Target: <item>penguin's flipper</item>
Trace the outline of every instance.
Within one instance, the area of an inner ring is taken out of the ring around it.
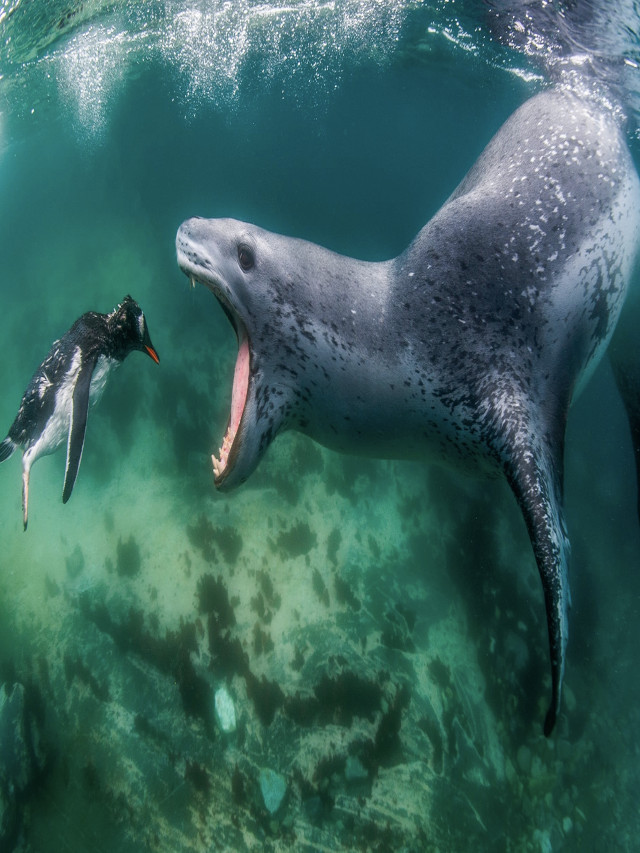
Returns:
[[[495,395],[488,412],[492,443],[525,520],[542,584],[545,603],[550,653],[552,698],[544,723],[544,735],[549,736],[554,727],[560,706],[568,636],[568,612],[571,604],[568,577],[570,547],[563,513],[563,459],[565,418],[562,407],[556,417],[538,411],[515,382],[513,388],[501,387]]]
[[[97,359],[92,359],[83,364],[78,373],[73,393],[71,418],[68,438],[66,466],[62,500],[65,504],[71,495],[78,472],[83,450],[88,412],[91,381]]]
[[[14,441],[8,436],[0,444],[0,463],[4,461],[10,457],[16,449],[16,445]]]

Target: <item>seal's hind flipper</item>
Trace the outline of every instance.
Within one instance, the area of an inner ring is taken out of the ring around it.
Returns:
[[[88,412],[91,380],[96,362],[96,358],[83,364],[79,371],[74,389],[72,409],[67,448],[67,456],[62,500],[65,504],[71,495],[78,472],[83,450]]]
[[[552,700],[544,722],[544,734],[549,736],[554,727],[560,706],[568,633],[568,612],[570,605],[570,594],[568,582],[568,565],[570,550],[563,513],[563,454],[565,417],[559,415],[553,424],[543,426],[535,412],[530,412],[531,404],[521,393],[503,387],[500,393],[493,396],[489,417],[493,449],[497,452],[507,479],[516,498],[526,523],[542,583],[545,602],[550,651]]]

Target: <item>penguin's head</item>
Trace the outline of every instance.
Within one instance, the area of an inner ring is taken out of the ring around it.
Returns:
[[[115,343],[115,357],[122,360],[132,351],[139,350],[147,353],[158,364],[159,358],[150,338],[144,314],[138,303],[128,294],[117,307],[108,316],[107,321]]]

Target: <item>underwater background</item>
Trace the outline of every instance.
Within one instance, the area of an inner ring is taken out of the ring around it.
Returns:
[[[418,851],[631,851],[639,848],[639,748],[640,542],[631,440],[609,368],[604,362],[570,414],[566,446],[566,506],[572,549],[572,613],[563,709],[552,739],[541,735],[549,690],[547,634],[542,592],[526,530],[506,482],[468,478],[435,465],[338,457],[297,434],[280,436],[251,480],[232,494],[215,493],[210,458],[225,429],[236,350],[233,331],[210,292],[190,286],[175,264],[175,231],[187,216],[231,216],[371,261],[398,255],[449,195],[501,124],[523,100],[567,70],[567,55],[592,56],[596,74],[614,79],[629,120],[628,140],[637,163],[638,18],[634,3],[614,3],[614,21],[596,3],[585,3],[578,22],[571,3],[397,2],[386,0],[250,2],[4,0],[0,5],[0,423],[9,429],[25,386],[50,347],[85,310],[110,311],[128,292],[141,303],[161,364],[133,353],[113,377],[99,405],[90,412],[83,458],[72,499],[63,506],[64,450],[38,461],[31,474],[29,530],[22,532],[20,454],[0,467],[0,835],[0,849],[26,851],[395,850]]]

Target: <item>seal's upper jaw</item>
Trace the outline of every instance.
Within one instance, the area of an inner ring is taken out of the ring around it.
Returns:
[[[230,228],[221,222],[196,218],[187,221],[180,226],[176,239],[177,259],[180,267],[190,279],[192,286],[197,282],[204,284],[217,298],[235,330],[238,343],[238,353],[234,373],[230,412],[227,427],[217,455],[212,455],[215,486],[219,489],[230,489],[244,481],[255,468],[259,460],[259,440],[251,412],[255,409],[252,369],[254,358],[247,310],[243,303],[243,276],[250,268],[249,247],[244,243],[231,239],[229,235]]]

